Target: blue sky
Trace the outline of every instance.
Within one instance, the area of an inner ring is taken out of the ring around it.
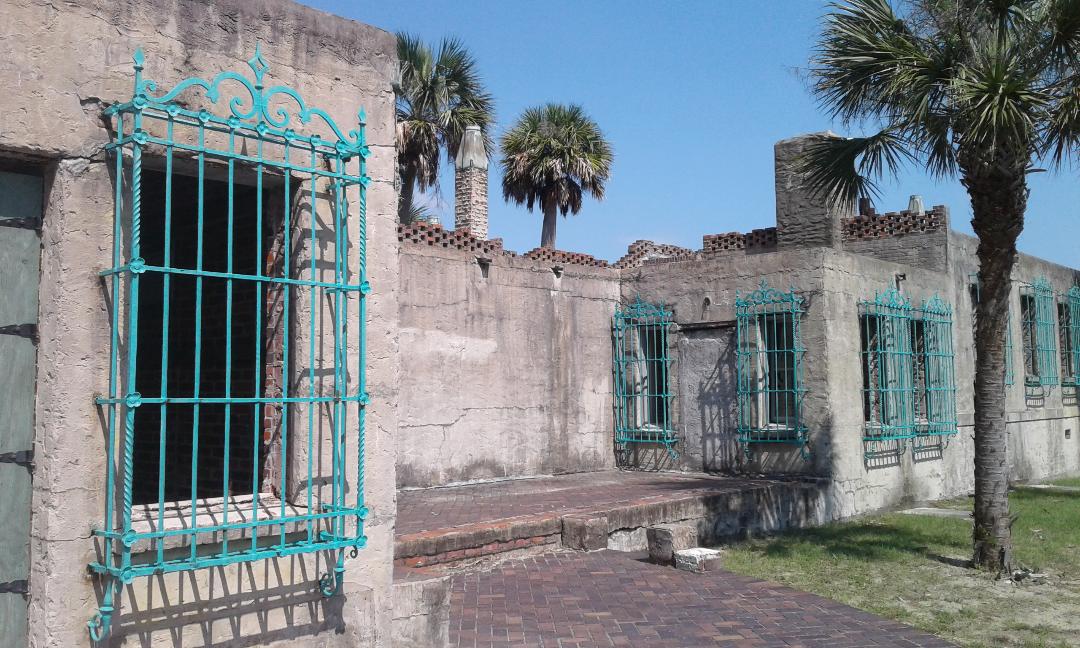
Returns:
[[[586,200],[580,213],[559,220],[557,247],[615,261],[636,238],[700,248],[702,234],[748,230],[775,225],[772,146],[775,141],[801,133],[831,129],[842,134],[859,134],[829,120],[806,90],[805,69],[825,8],[825,0],[712,0],[659,2],[636,0],[547,0],[543,2],[476,0],[358,2],[345,0],[305,0],[306,4],[391,31],[407,30],[433,41],[449,34],[463,39],[479,61],[480,70],[496,100],[498,135],[527,107],[549,101],[579,103],[598,122],[615,149],[615,163],[604,201]],[[1076,235],[1080,228],[1080,170],[1034,175],[1026,226],[1020,241],[1021,250],[1062,264],[1080,266]],[[913,168],[895,182],[884,182],[878,211],[905,209],[910,194],[922,194],[926,205],[945,204],[950,208],[953,228],[970,234],[970,206],[958,180],[935,181]],[[497,166],[493,164],[490,179],[490,236],[503,237],[509,250],[526,251],[539,245],[541,214],[503,202]],[[453,226],[453,171],[447,164],[442,179],[442,202],[435,207],[446,225]]]

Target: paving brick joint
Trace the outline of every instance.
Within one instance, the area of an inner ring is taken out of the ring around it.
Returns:
[[[450,645],[459,648],[574,648],[628,646],[647,648],[689,648],[720,646],[766,648],[857,648],[861,647],[936,648],[954,645],[905,625],[805,592],[720,570],[699,574],[647,563],[647,556],[607,551],[552,553],[526,559],[509,561],[487,571],[456,574],[451,583]]]

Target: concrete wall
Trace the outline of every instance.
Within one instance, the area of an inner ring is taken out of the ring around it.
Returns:
[[[0,157],[10,160],[32,158],[46,164],[39,346],[29,615],[31,647],[88,645],[86,622],[97,611],[101,584],[87,575],[87,564],[96,558],[90,529],[103,524],[106,442],[94,395],[107,392],[109,337],[107,306],[96,273],[110,264],[114,182],[103,149],[109,135],[101,116],[102,107],[132,98],[131,55],[140,44],[146,51],[146,75],[167,88],[189,75],[211,76],[224,69],[244,71],[258,41],[271,68],[268,79],[289,85],[342,124],[351,124],[360,105],[367,109],[372,184],[367,196],[369,273],[375,289],[369,301],[368,374],[372,405],[368,410],[365,496],[372,511],[367,525],[368,546],[348,562],[343,596],[323,600],[313,584],[325,566],[316,556],[258,562],[243,566],[140,579],[127,588],[114,627],[116,644],[126,635],[144,645],[256,645],[385,646],[390,638],[392,535],[395,507],[393,434],[397,431],[397,306],[392,81],[396,75],[395,39],[385,32],[283,1],[95,0],[58,4],[33,0],[6,1],[0,31],[0,80],[6,89],[1,99]]]
[[[614,467],[612,408],[611,320],[619,295],[618,270],[566,265],[558,276],[549,264],[511,256],[495,256],[485,274],[472,252],[406,244],[400,256],[401,392],[409,395],[400,402],[397,480],[400,487],[428,486],[483,479],[600,470]]]
[[[848,252],[908,266],[945,272],[948,268],[948,230],[942,231],[921,232],[874,240],[850,240],[844,242],[843,249]]]

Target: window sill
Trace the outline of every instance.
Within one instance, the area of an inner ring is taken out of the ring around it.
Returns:
[[[129,548],[133,554],[181,549],[192,546],[219,545],[226,541],[251,541],[253,536],[257,538],[275,538],[300,532],[306,532],[309,522],[298,518],[308,514],[307,506],[299,506],[286,502],[283,516],[281,499],[268,494],[259,494],[257,508],[253,495],[230,497],[227,504],[223,498],[209,498],[195,501],[194,518],[190,500],[166,503],[159,509],[157,503],[132,506],[132,531],[135,535]],[[309,523],[316,534],[325,521],[314,520]],[[272,523],[283,518],[290,520],[282,523]],[[144,536],[159,533],[163,535]]]

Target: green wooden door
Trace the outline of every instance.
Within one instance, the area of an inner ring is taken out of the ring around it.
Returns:
[[[29,542],[35,391],[39,266],[40,262],[40,223],[42,211],[42,179],[38,176],[0,172],[0,648],[24,648],[27,643],[27,587],[29,572]]]

